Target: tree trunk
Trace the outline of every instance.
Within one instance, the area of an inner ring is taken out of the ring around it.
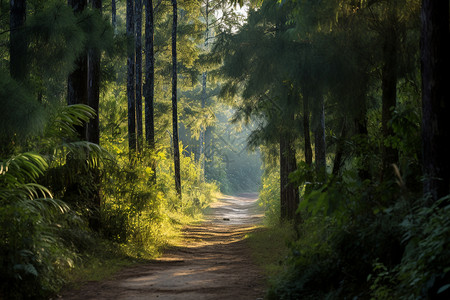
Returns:
[[[304,146],[305,158],[305,162],[308,166],[312,166],[312,150],[311,146],[310,129],[310,119],[309,114],[310,116],[309,103],[309,97],[308,95],[305,91],[303,94],[303,121],[304,141],[305,145]]]
[[[299,201],[299,195],[298,188],[293,184],[289,182],[289,174],[296,170],[296,166],[295,151],[293,147],[293,142],[291,137],[289,133],[280,135],[280,190],[281,220],[296,220],[296,212],[298,207]]]
[[[101,54],[99,50],[94,48],[89,49],[88,72],[88,105],[94,109],[96,113],[95,119],[90,120],[88,127],[87,137],[88,141],[99,145],[100,132],[99,131],[99,108],[100,86],[100,72]],[[102,8],[102,0],[92,0],[92,8],[98,11],[101,16]]]
[[[135,36],[134,23],[134,0],[127,0],[126,13],[126,31],[128,39],[128,46],[127,50],[128,54],[127,61],[127,88],[128,110],[128,131],[129,147],[130,153],[137,150],[136,133],[136,112],[135,89],[136,84],[135,77],[135,53],[134,40]]]
[[[200,131],[199,142],[199,153],[198,158],[200,163],[201,175],[203,181],[205,172],[205,157],[204,152],[205,134],[205,130],[204,125],[201,125]],[[204,71],[202,75],[202,89],[201,104],[202,112],[205,107],[206,105],[207,94],[206,92],[207,80],[207,71]],[[208,46],[209,30],[209,0],[206,0],[205,15],[206,28],[205,33],[205,51]]]
[[[88,55],[84,50],[81,55],[76,59],[76,69],[69,75],[68,80],[68,105],[79,104],[87,104],[88,94]],[[73,9],[74,13],[77,14],[81,13],[87,6],[87,0],[69,0],[68,3]],[[87,140],[87,130],[86,125],[77,127],[78,137],[81,140]]]
[[[394,135],[394,133],[389,123],[393,116],[393,110],[396,106],[397,74],[397,39],[394,24],[385,32],[385,38],[383,48],[383,56],[384,64],[382,70],[382,129],[383,139],[387,140]],[[392,165],[398,162],[398,154],[397,150],[383,143],[382,146],[382,161],[381,180],[386,179],[393,178]],[[389,22],[395,24],[394,15]]]
[[[324,104],[324,100],[322,95],[317,97],[319,107],[318,114],[318,120],[317,120],[314,132],[315,144],[315,165],[317,177],[319,180],[324,181],[326,177],[326,150],[325,131],[325,127]]]
[[[447,74],[450,67],[449,44],[450,40],[449,25],[449,1],[443,1],[423,0],[421,12],[422,23],[421,32],[422,95],[422,139],[424,183],[423,189],[425,197],[429,197],[429,203],[449,194],[450,174],[449,144],[450,136],[450,110],[449,106],[450,90],[448,86]]]
[[[354,118],[354,124],[358,138],[356,140],[357,157],[358,155],[362,163],[358,167],[358,174],[359,178],[363,181],[372,179],[370,161],[367,156],[367,152],[369,151],[368,146],[369,141],[368,140],[367,116],[366,95],[366,90],[362,89],[359,94],[359,97],[356,97],[356,99],[360,100],[354,103],[358,110]]]
[[[137,143],[138,150],[142,150],[143,131],[142,108],[142,0],[135,0],[135,28],[136,38],[135,42],[136,52],[136,107]]]
[[[26,79],[27,75],[27,53],[28,43],[23,28],[25,24],[26,18],[26,0],[10,0],[10,71],[11,77],[15,79],[22,82]]]
[[[112,24],[114,31],[115,35],[117,32],[117,27],[116,12],[116,0],[111,0],[111,8],[112,20]]]
[[[344,151],[344,144],[347,132],[346,123],[345,119],[344,119],[342,124],[342,128],[340,136],[338,140],[337,139],[335,155],[333,164],[332,175],[336,177],[337,176],[339,176],[341,167],[342,167],[342,163]]]
[[[88,105],[94,109],[96,113],[95,117],[89,121],[87,129],[87,140],[92,143],[99,144],[100,135],[99,128],[99,108],[100,86],[100,72],[101,54],[99,49],[90,48],[88,55]],[[89,170],[93,177],[93,182],[97,190],[93,190],[91,198],[94,204],[95,209],[89,221],[90,227],[97,232],[100,228],[100,218],[101,200],[100,187],[101,183],[100,172],[97,166]],[[99,17],[101,17],[102,7],[102,0],[91,0],[92,8],[99,11]]]
[[[144,90],[145,104],[145,128],[146,140],[151,150],[155,152],[155,140],[154,117],[154,23],[153,0],[145,0],[145,18],[146,16],[145,25],[145,80]],[[150,182],[156,183],[156,165],[154,161],[152,165],[153,174]]]
[[[173,12],[172,42],[172,111],[173,133],[174,162],[175,180],[175,185],[178,197],[181,199],[181,189],[180,166],[180,155],[178,137],[178,127],[177,104],[177,52],[176,48],[177,28],[177,0],[172,0]]]

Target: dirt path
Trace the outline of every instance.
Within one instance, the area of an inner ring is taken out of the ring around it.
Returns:
[[[67,292],[62,295],[62,299],[184,299],[198,300],[203,299],[262,299],[264,294],[263,285],[263,278],[260,271],[251,261],[249,250],[243,238],[254,229],[254,225],[260,223],[262,215],[258,213],[256,204],[257,194],[243,194],[238,197],[224,196],[220,201],[213,204],[203,224],[185,228],[184,233],[185,240],[183,245],[171,249],[163,257],[148,264],[125,269],[108,281],[87,283],[78,290]]]

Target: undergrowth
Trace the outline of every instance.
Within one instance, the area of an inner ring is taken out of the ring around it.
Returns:
[[[164,249],[178,238],[183,225],[200,219],[203,211],[215,198],[218,193],[217,185],[201,180],[199,164],[191,157],[181,156],[183,192],[181,200],[175,193],[172,161],[168,149],[161,147],[156,153],[145,150],[138,154],[128,154],[125,138],[113,141],[103,140],[103,148],[88,142],[68,142],[76,132],[76,126],[92,117],[92,109],[81,105],[65,107],[55,115],[39,142],[41,153],[26,152],[14,154],[0,160],[0,299],[47,299],[56,293],[64,286],[72,286],[86,280],[98,280],[109,276],[122,267],[157,257]],[[156,164],[157,183],[150,181]],[[99,191],[101,201],[100,205],[94,203]]]
[[[303,195],[299,210],[303,220],[296,230],[297,235],[290,238],[287,254],[281,260],[278,274],[271,284],[267,295],[267,299],[440,299],[448,299],[450,295],[450,233],[449,215],[450,211],[449,196],[444,198],[429,206],[423,198],[418,197],[400,186],[395,192],[395,185],[378,185],[367,181],[362,183],[356,174],[347,173],[344,177],[331,179],[324,185],[318,185]],[[256,251],[264,252],[266,256],[261,260],[263,264],[272,265],[270,254],[278,260],[280,249],[271,249],[261,244]],[[279,236],[274,240],[268,228],[266,244],[280,243]],[[388,189],[393,189],[390,200],[385,196]],[[264,184],[268,189],[271,184]]]

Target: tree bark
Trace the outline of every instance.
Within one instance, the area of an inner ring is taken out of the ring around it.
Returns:
[[[289,182],[289,174],[294,171],[295,171],[297,166],[295,156],[295,151],[293,147],[293,142],[292,138],[289,133],[280,135],[280,190],[281,220],[296,220],[296,213],[299,203],[299,195],[298,188],[293,184]]]
[[[312,151],[310,133],[310,118],[309,101],[309,97],[308,95],[305,91],[303,94],[303,124],[304,142],[305,162],[308,166],[312,166]]]
[[[178,137],[178,126],[177,103],[177,51],[176,47],[177,29],[177,0],[172,0],[173,14],[172,41],[172,113],[173,137],[174,157],[175,185],[177,194],[180,199],[182,198],[181,191],[180,164],[180,155]]]
[[[23,28],[25,24],[26,18],[26,0],[10,0],[10,73],[12,78],[19,81],[25,81],[27,74],[27,53],[28,43]]]
[[[333,165],[332,174],[333,176],[337,176],[340,174],[340,170],[342,166],[342,163],[344,151],[344,144],[347,132],[346,123],[345,118],[343,121],[341,133],[339,139],[337,140],[336,147],[335,155]]]
[[[205,134],[205,129],[202,124],[200,129],[199,144],[199,153],[198,157],[200,164],[201,174],[201,178],[204,179],[205,175],[205,156],[204,152]],[[201,105],[202,111],[206,107],[207,93],[206,94],[207,80],[207,71],[204,71],[202,75],[202,88]],[[205,33],[205,51],[208,46],[209,30],[209,0],[206,0],[205,15],[206,28]]]
[[[324,100],[322,95],[317,97],[319,107],[318,114],[318,118],[315,130],[314,129],[315,145],[315,165],[317,177],[320,180],[324,181],[326,177],[326,152],[325,129],[325,125],[324,104]]]
[[[68,105],[79,104],[87,104],[88,94],[88,56],[85,50],[81,55],[77,58],[75,63],[76,67],[74,71],[69,75],[68,80]],[[87,0],[68,0],[68,4],[72,7],[75,14],[79,14],[86,8],[87,4]],[[78,137],[81,140],[87,140],[87,130],[86,125],[77,127]]]
[[[143,130],[142,107],[142,0],[135,0],[135,27],[136,39],[135,41],[136,59],[136,104],[137,144],[138,150],[142,150]]]
[[[100,142],[99,119],[99,108],[100,86],[100,74],[101,54],[99,49],[91,48],[88,53],[88,105],[95,110],[96,114],[94,118],[89,121],[87,129],[87,140],[98,145]],[[99,231],[101,225],[100,224],[101,195],[100,190],[101,181],[99,167],[95,167],[89,170],[93,177],[93,182],[96,188],[92,193],[91,198],[94,204],[95,210],[89,221],[90,226],[94,231]],[[93,10],[98,10],[100,18],[101,17],[102,7],[102,0],[91,0]]]
[[[92,143],[99,144],[100,135],[99,128],[99,108],[100,86],[100,72],[101,54],[99,50],[100,49],[89,49],[88,72],[88,105],[94,109],[97,115],[88,123],[87,140]],[[102,11],[102,0],[92,0],[92,8],[99,11],[100,15]]]
[[[134,0],[127,0],[126,13],[126,31],[128,39],[128,46],[127,50],[128,54],[127,59],[127,88],[128,110],[128,131],[129,147],[130,153],[137,150],[136,133],[136,112],[135,89],[136,84],[135,77],[135,46],[134,40],[135,36],[134,23]]]
[[[111,7],[112,21],[112,25],[115,35],[117,32],[117,25],[116,14],[117,10],[116,9],[116,0],[111,0]]]
[[[145,59],[145,83],[144,87],[145,107],[145,128],[146,140],[151,150],[155,152],[155,140],[154,117],[154,23],[153,0],[145,0]],[[152,183],[156,183],[156,165],[154,161],[152,165],[153,173],[151,180]]]
[[[449,45],[450,41],[449,25],[449,1],[443,1],[423,0],[421,12],[422,25],[421,30],[421,56],[422,78],[422,138],[424,182],[423,189],[424,195],[429,198],[430,203],[449,194],[450,174],[449,144],[450,136],[450,113],[449,102],[450,90],[448,86],[447,74],[450,67]]]

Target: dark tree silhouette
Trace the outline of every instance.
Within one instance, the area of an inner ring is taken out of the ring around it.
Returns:
[[[424,191],[425,196],[431,196],[430,200],[434,201],[449,194],[450,174],[450,150],[448,141],[450,140],[450,106],[449,101],[450,91],[447,80],[445,78],[450,66],[449,45],[450,40],[449,25],[449,1],[443,1],[423,0],[421,12],[422,23],[421,34],[422,91],[422,123],[423,153]]]
[[[137,150],[136,131],[136,108],[135,89],[136,85],[135,76],[135,47],[134,40],[135,36],[134,11],[134,0],[127,0],[126,13],[126,32],[128,39],[128,46],[127,53],[128,51],[127,62],[127,88],[128,110],[128,130],[129,148],[131,152]]]
[[[172,111],[173,133],[174,160],[175,181],[175,185],[177,193],[181,200],[181,189],[180,166],[180,157],[178,137],[178,124],[177,101],[177,51],[176,47],[177,29],[177,0],[172,0],[173,14],[172,41]]]
[[[10,3],[10,73],[13,78],[17,80],[22,81],[26,79],[27,73],[27,40],[23,28],[25,24],[26,18],[26,0],[11,0]]]

